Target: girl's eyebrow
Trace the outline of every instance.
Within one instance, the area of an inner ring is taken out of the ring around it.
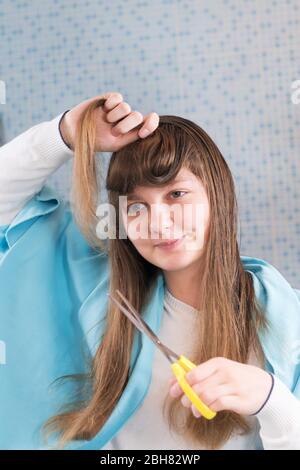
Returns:
[[[168,188],[176,184],[181,183],[192,183],[192,181],[191,179],[183,178],[179,178],[181,179],[176,179],[167,185],[166,188]],[[128,201],[138,199],[142,199],[144,198],[140,195],[134,192],[127,194],[127,199]]]

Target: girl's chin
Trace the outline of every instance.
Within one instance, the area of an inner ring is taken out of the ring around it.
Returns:
[[[160,268],[164,271],[179,271],[188,267],[190,263],[189,261],[188,263],[186,259],[183,259],[185,258],[179,259],[179,257],[173,257],[177,259],[170,260],[169,262],[161,262],[165,260],[156,260],[153,264]]]

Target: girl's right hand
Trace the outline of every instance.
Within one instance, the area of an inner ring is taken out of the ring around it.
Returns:
[[[66,143],[74,150],[76,130],[77,123],[82,113],[91,102],[102,98],[106,100],[104,106],[101,106],[94,110],[96,122],[96,139],[95,152],[111,152],[116,151],[139,138],[145,138],[155,130],[159,123],[159,115],[153,111],[144,117],[139,111],[131,111],[131,107],[128,103],[124,102],[121,94],[117,92],[110,92],[84,101],[73,108],[66,113],[60,123],[60,130]]]

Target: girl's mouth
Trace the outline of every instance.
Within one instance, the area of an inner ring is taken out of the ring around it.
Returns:
[[[183,240],[186,237],[184,236],[180,238],[175,240],[167,240],[166,242],[162,242],[156,245],[154,245],[158,248],[166,250],[170,250],[175,248],[179,246],[179,245]]]

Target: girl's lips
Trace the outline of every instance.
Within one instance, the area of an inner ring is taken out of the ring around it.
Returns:
[[[163,242],[160,244],[155,245],[156,247],[164,249],[172,249],[178,246],[180,243],[184,238],[184,236],[179,239],[174,240],[165,242]]]

